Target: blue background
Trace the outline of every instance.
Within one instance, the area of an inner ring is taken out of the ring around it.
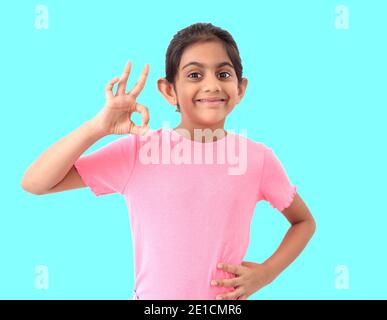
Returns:
[[[265,143],[273,149],[283,164],[291,180],[315,217],[318,229],[302,255],[272,283],[248,299],[387,299],[386,213],[386,83],[387,65],[386,30],[387,1],[237,1],[196,1],[189,4],[176,1],[83,1],[8,1],[3,3],[0,21],[1,43],[0,75],[2,168],[0,230],[0,299],[130,299],[134,282],[133,255],[129,219],[124,198],[117,194],[95,197],[88,188],[37,197],[22,190],[20,183],[25,170],[46,149],[94,116],[104,105],[104,87],[109,80],[120,75],[127,60],[134,61],[128,89],[133,87],[146,63],[151,64],[148,81],[138,101],[150,108],[152,130],[161,127],[163,120],[177,126],[180,117],[157,90],[156,80],[165,76],[164,62],[167,46],[177,31],[195,22],[210,22],[229,31],[239,45],[244,71],[249,82],[244,99],[226,120],[226,129],[247,129],[249,139]],[[285,218],[266,202],[259,202],[255,211],[246,261],[261,262],[274,252],[289,226]],[[347,5],[349,10],[349,30],[335,29],[335,7],[340,4]],[[49,14],[49,29],[35,29],[35,7],[40,4],[47,5]],[[36,265],[47,265],[49,272],[49,289],[35,288]],[[335,288],[336,265],[346,265],[349,272],[349,289]],[[108,136],[97,142],[86,153],[96,150],[120,136]]]

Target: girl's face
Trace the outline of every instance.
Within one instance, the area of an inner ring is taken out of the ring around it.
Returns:
[[[226,117],[241,100],[246,89],[247,83],[247,78],[243,79],[242,83],[238,88],[238,80],[231,61],[228,56],[221,42],[216,41],[196,43],[186,48],[183,53],[178,70],[176,78],[176,92],[171,84],[166,85],[166,79],[160,79],[158,85],[159,89],[167,100],[174,105],[179,104],[182,117],[182,122],[185,126],[194,127],[209,127],[214,128],[223,127],[224,123]],[[213,103],[197,100],[218,98],[223,100]]]

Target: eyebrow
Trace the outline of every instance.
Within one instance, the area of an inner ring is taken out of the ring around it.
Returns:
[[[196,61],[194,61],[187,63],[182,69],[182,70],[187,67],[191,65],[195,65],[202,68],[206,66],[205,64],[200,63]],[[226,61],[225,61],[223,62],[222,62],[216,65],[217,69],[218,68],[228,65],[226,66],[231,66],[229,67],[234,68],[234,66],[230,63]]]

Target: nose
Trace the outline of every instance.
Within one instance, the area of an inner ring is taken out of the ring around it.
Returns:
[[[202,90],[205,92],[219,92],[221,88],[219,79],[216,78],[216,76],[208,76],[202,83],[203,85]]]

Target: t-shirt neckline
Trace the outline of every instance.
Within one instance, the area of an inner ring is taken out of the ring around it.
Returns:
[[[228,131],[225,130],[226,134],[223,138],[220,139],[215,141],[205,142],[201,142],[194,140],[189,139],[186,137],[180,134],[173,128],[168,128],[167,131],[168,131],[175,137],[180,138],[184,141],[192,143],[192,144],[201,146],[206,145],[216,145],[224,142],[228,140],[230,137],[232,133]]]

